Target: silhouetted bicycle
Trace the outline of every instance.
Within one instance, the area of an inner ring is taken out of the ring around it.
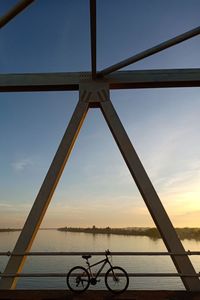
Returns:
[[[87,268],[80,266],[76,266],[71,269],[68,274],[66,279],[69,289],[76,292],[82,292],[87,290],[90,284],[95,286],[101,279],[97,279],[106,264],[109,264],[110,268],[108,270],[105,275],[105,284],[108,289],[114,293],[121,293],[126,290],[129,284],[129,280],[127,272],[123,268],[116,266],[112,266],[108,256],[112,254],[106,249],[105,254],[106,258],[91,265],[88,260],[93,256],[89,255],[83,255],[82,258],[86,260]],[[91,268],[102,263],[102,264],[99,270],[95,273],[91,272]]]

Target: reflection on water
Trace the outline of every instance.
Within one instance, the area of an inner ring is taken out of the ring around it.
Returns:
[[[61,232],[56,230],[40,230],[38,233],[31,250],[34,251],[95,251],[104,251],[109,248],[112,251],[167,251],[161,239],[153,240],[147,237],[133,236],[107,235],[100,234],[96,235],[84,233]],[[113,265],[118,265],[122,267],[128,272],[134,273],[135,272],[176,272],[174,265],[169,257],[135,256],[114,256],[112,259]],[[66,272],[75,265],[84,265],[85,263],[80,257],[64,256],[60,257],[54,256],[46,257],[28,257],[23,272]],[[144,277],[134,278],[130,277],[130,282],[129,289],[184,289],[182,282],[179,278],[142,278]],[[67,288],[65,278],[23,278],[18,281],[18,288],[59,288],[63,289]],[[12,250],[20,232],[5,232],[0,234],[0,251],[5,251]],[[193,240],[183,240],[185,250],[195,251],[199,250],[200,242]],[[191,260],[198,273],[200,269],[200,256],[192,256]],[[0,271],[2,272],[8,259],[9,258],[0,256]],[[105,288],[102,278],[100,283],[95,288]],[[94,262],[102,258],[94,256],[90,262]]]

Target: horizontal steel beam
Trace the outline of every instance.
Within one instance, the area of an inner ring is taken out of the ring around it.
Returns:
[[[161,70],[140,70],[115,72],[101,79],[96,79],[108,81],[110,89],[127,89],[150,88],[160,88],[183,87],[200,87],[200,69],[166,69]],[[91,72],[69,72],[67,73],[44,73],[10,74],[0,74],[0,92],[23,92],[46,91],[74,91],[79,90],[79,83],[86,81],[91,81]]]
[[[200,86],[200,69],[164,69],[162,70],[149,70],[127,71],[121,71],[110,74],[105,77],[108,79],[111,90],[112,89],[127,89],[150,88],[159,88],[182,87],[196,87]]]

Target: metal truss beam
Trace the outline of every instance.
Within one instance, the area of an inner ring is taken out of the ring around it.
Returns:
[[[101,101],[100,106],[101,110],[115,140],[131,174],[155,223],[167,248],[169,252],[175,252],[184,253],[185,251],[169,218],[162,204],[160,199],[153,186],[137,154],[121,122],[110,100],[106,101]],[[174,264],[178,272],[185,274],[195,275],[195,271],[188,257],[189,256],[185,256],[173,255],[171,257]],[[200,282],[198,278],[192,277],[187,277],[181,278],[184,285],[188,291],[200,291]]]
[[[79,100],[70,122],[47,174],[21,233],[3,274],[3,277],[0,282],[0,289],[9,289],[15,288],[17,277],[6,278],[6,275],[13,273],[18,275],[21,271],[26,258],[25,253],[29,251],[50,202],[53,194],[61,175],[71,151],[79,131],[89,108],[92,107],[99,107],[101,110],[133,178],[160,233],[169,252],[185,254],[185,251],[161,202],[136,152],[135,151],[129,138],[110,100],[108,83],[104,81],[94,81],[86,82],[80,84]],[[173,254],[171,257],[179,274],[188,274],[181,278],[185,286],[188,291],[200,291],[200,280],[196,277],[196,273],[187,255],[181,255]],[[24,256],[16,256],[17,253],[24,253]]]
[[[127,89],[150,88],[160,88],[183,87],[200,87],[200,69],[164,69],[162,70],[153,70],[127,71],[115,72],[103,78],[108,82],[110,89]],[[85,72],[83,73],[79,72],[67,73],[49,73],[5,74],[0,74],[0,92],[23,92],[46,91],[78,91],[80,82],[91,80],[91,72]]]
[[[96,77],[96,0],[90,0],[90,24],[91,42],[91,57],[92,75],[92,79],[95,79]]]
[[[175,37],[166,41],[146,50],[139,53],[131,57],[111,66],[107,68],[106,68],[99,73],[99,76],[104,76],[120,69],[136,62],[166,49],[180,43],[189,39],[199,34],[200,34],[200,26],[193,29]]]
[[[3,27],[17,15],[21,12],[35,0],[22,0],[20,1],[9,11],[3,16],[0,19],[0,28],[2,28]]]
[[[89,107],[89,103],[79,101],[75,109],[62,140],[60,144],[53,160],[44,180],[27,219],[21,232],[14,249],[5,269],[4,273],[16,273],[21,272],[26,259],[25,255],[20,257],[14,255],[15,253],[22,252],[24,253],[29,251],[45,214],[63,170],[68,159],[83,122],[87,113]],[[16,284],[17,278],[2,278],[0,282],[0,289],[14,289]]]

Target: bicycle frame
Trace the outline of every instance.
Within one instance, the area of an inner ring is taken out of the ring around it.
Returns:
[[[120,293],[126,290],[128,286],[129,282],[128,274],[126,272],[123,268],[117,266],[113,266],[108,257],[111,253],[107,250],[105,253],[105,258],[90,265],[89,259],[91,258],[91,255],[83,255],[82,258],[86,260],[86,267],[78,266],[73,267],[67,274],[67,284],[70,290],[75,291],[79,291],[79,292],[87,290],[89,287],[89,285],[96,285],[100,280],[96,279],[100,276],[105,275],[105,285],[107,289],[114,293]],[[109,264],[108,269],[105,274],[100,275],[106,264]],[[92,272],[93,267],[100,265],[99,270],[95,270],[95,272]],[[118,277],[123,277],[126,278],[122,280]]]
[[[95,279],[99,276],[101,272],[104,268],[107,263],[111,266],[109,267],[112,267],[112,264],[110,262],[108,257],[106,257],[106,258],[91,265],[90,264],[87,259],[86,263],[88,266],[87,270],[89,271],[90,277]],[[102,262],[102,265],[96,274],[92,273],[91,268],[97,265],[101,264]]]

